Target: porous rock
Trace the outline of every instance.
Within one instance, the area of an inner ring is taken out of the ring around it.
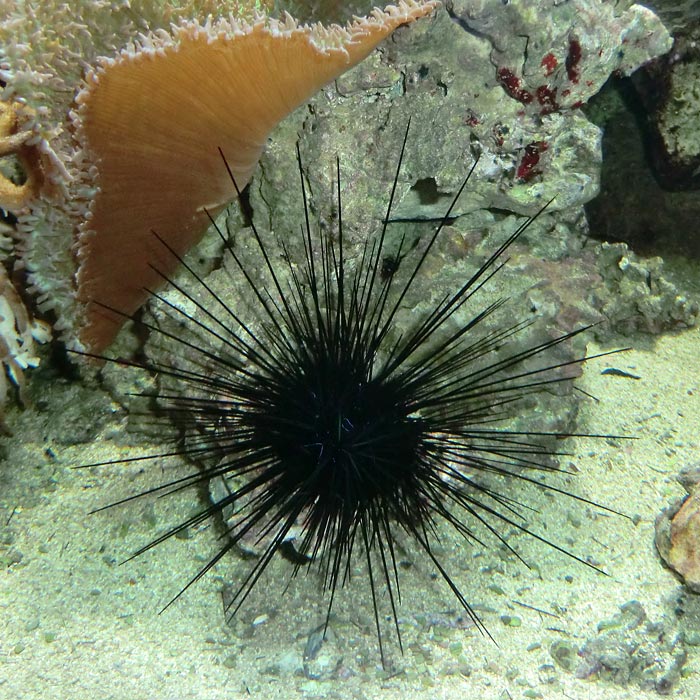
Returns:
[[[681,671],[687,660],[687,653],[683,640],[683,635],[664,622],[653,622],[649,620],[643,607],[638,601],[630,601],[621,606],[620,613],[598,625],[599,634],[587,641],[579,651],[580,662],[574,674],[579,678],[594,679],[625,687],[633,685],[645,690],[652,690],[662,695],[670,694],[681,678]]]
[[[604,288],[596,291],[602,314],[608,319],[609,327],[617,332],[627,334],[637,331],[656,333],[666,330],[692,327],[697,323],[700,312],[698,302],[677,289],[675,285],[664,276],[664,262],[660,257],[642,258],[635,255],[625,243],[602,243],[598,252],[598,270],[604,281]]]

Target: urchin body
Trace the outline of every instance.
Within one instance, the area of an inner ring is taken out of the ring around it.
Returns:
[[[512,549],[501,532],[507,525],[579,558],[528,529],[519,511],[518,492],[504,494],[473,478],[474,474],[497,475],[516,485],[533,485],[588,502],[536,479],[533,473],[557,471],[540,441],[545,433],[528,435],[508,428],[508,421],[523,399],[567,378],[558,371],[582,360],[547,361],[548,352],[586,329],[579,329],[509,353],[507,344],[531,322],[505,322],[486,329],[484,321],[502,308],[505,299],[484,303],[476,297],[505,263],[505,253],[532,221],[515,230],[465,282],[408,325],[397,330],[401,308],[467,182],[468,177],[427,242],[408,257],[404,238],[392,256],[397,263],[386,270],[385,238],[404,151],[404,140],[384,220],[376,237],[368,237],[357,259],[348,265],[343,237],[340,168],[337,164],[337,230],[332,238],[312,230],[300,156],[301,196],[306,223],[302,234],[305,256],[297,266],[283,243],[278,257],[254,225],[251,230],[261,269],[254,271],[223,232],[219,231],[232,265],[242,280],[254,318],[226,301],[190,267],[183,263],[199,289],[195,295],[175,286],[197,309],[196,317],[156,292],[167,313],[190,330],[185,335],[139,320],[179,358],[128,363],[177,381],[161,398],[173,417],[198,436],[183,453],[197,460],[216,455],[216,464],[154,490],[166,493],[222,477],[232,486],[198,513],[139,550],[134,557],[180,531],[214,517],[226,516],[227,541],[183,591],[232,549],[253,539],[258,556],[236,589],[228,609],[236,614],[276,553],[294,535],[299,561],[318,567],[329,599],[325,618],[327,626],[337,588],[349,581],[349,572],[358,558],[365,562],[376,627],[383,658],[378,589],[385,586],[398,639],[399,570],[395,547],[399,533],[413,540],[477,626],[486,631],[452,577],[433,551],[443,522],[467,540],[480,542],[484,533]]]

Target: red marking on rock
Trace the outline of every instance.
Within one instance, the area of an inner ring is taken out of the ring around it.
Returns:
[[[541,61],[541,65],[544,69],[544,73],[546,77],[549,77],[554,71],[558,65],[558,61],[555,55],[551,51],[543,57]]]
[[[580,64],[582,56],[582,51],[580,43],[577,39],[572,38],[569,42],[569,46],[565,64],[567,75],[570,81],[574,83],[578,83],[580,75]]]
[[[536,175],[541,174],[541,170],[536,168],[539,162],[541,153],[548,149],[548,144],[544,141],[537,141],[529,144],[525,147],[523,156],[516,172],[517,178],[523,182],[528,182]]]
[[[513,98],[525,104],[531,103],[533,99],[533,95],[522,87],[522,80],[508,68],[503,67],[498,70],[498,80],[508,94]]]
[[[537,88],[536,93],[537,100],[542,107],[541,114],[547,114],[559,110],[559,105],[557,101],[557,87],[552,88],[547,85],[542,85]]]
[[[481,123],[481,121],[475,113],[469,108],[465,117],[465,123],[470,127],[474,127]]]

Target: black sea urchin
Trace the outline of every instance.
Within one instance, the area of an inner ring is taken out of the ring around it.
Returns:
[[[582,332],[583,328],[523,349],[507,350],[509,344],[530,322],[504,321],[493,330],[484,329],[484,320],[502,309],[505,299],[475,306],[475,296],[503,267],[507,250],[533,220],[519,227],[464,284],[406,327],[403,304],[466,184],[468,176],[426,244],[411,252],[404,237],[390,255],[387,249],[387,229],[408,134],[406,130],[384,222],[376,239],[368,239],[358,257],[349,261],[344,245],[339,161],[337,165],[337,226],[333,236],[313,233],[298,150],[305,224],[302,235],[305,257],[298,266],[285,245],[273,246],[251,225],[260,268],[255,271],[218,227],[228,256],[250,298],[233,306],[190,266],[184,267],[196,283],[194,293],[172,283],[189,305],[189,310],[159,293],[152,293],[183,329],[179,332],[142,320],[138,321],[175,349],[170,360],[118,361],[175,381],[176,388],[161,392],[160,400],[190,435],[181,449],[143,459],[184,454],[208,466],[148,492],[164,494],[225,476],[230,490],[212,499],[196,514],[140,549],[134,557],[180,532],[218,516],[226,520],[226,543],[182,590],[186,590],[230,550],[245,542],[254,542],[258,555],[235,591],[228,610],[235,615],[277,551],[287,549],[293,535],[294,573],[307,564],[318,567],[328,600],[325,619],[327,626],[337,589],[346,583],[357,560],[364,563],[381,654],[383,658],[380,591],[385,594],[398,639],[399,572],[396,537],[412,539],[476,625],[486,631],[456,582],[433,551],[444,522],[467,540],[478,541],[487,533],[511,549],[502,530],[512,527],[578,558],[527,528],[519,513],[520,486],[533,485],[578,498],[535,478],[534,471],[557,471],[541,438],[562,434],[509,430],[508,420],[526,398],[565,378],[558,370],[583,360],[547,361],[548,351]],[[474,476],[487,474],[511,483],[512,491],[490,486]]]

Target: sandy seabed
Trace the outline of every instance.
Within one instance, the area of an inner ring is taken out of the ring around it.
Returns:
[[[133,561],[118,565],[134,550],[197,507],[190,492],[160,500],[143,499],[89,516],[89,511],[161,482],[161,470],[138,464],[79,470],[71,466],[145,453],[149,446],[128,447],[122,423],[107,425],[96,439],[81,445],[62,444],[50,425],[71,385],[48,390],[43,410],[13,411],[8,422],[15,436],[5,438],[0,473],[0,526],[3,561],[0,588],[0,698],[50,700],[222,700],[244,698],[425,698],[642,700],[659,696],[632,683],[625,687],[567,671],[552,659],[552,644],[565,641],[578,649],[630,601],[640,601],[649,621],[658,621],[675,630],[672,611],[683,586],[661,563],[654,549],[654,521],[661,509],[684,493],[674,478],[682,466],[697,463],[700,419],[700,329],[660,337],[632,339],[630,352],[590,361],[577,385],[598,399],[585,402],[578,425],[581,431],[630,436],[637,440],[572,440],[567,448],[579,474],[566,484],[585,497],[635,516],[635,523],[563,497],[539,494],[533,527],[606,569],[608,577],[515,533],[511,537],[532,569],[494,549],[484,552],[460,542],[444,541],[440,555],[498,643],[494,645],[456,612],[456,602],[425,561],[417,561],[403,578],[401,610],[404,650],[401,656],[390,633],[385,640],[391,673],[381,670],[367,592],[357,584],[339,593],[327,649],[314,662],[303,662],[309,634],[324,620],[325,608],[315,574],[298,576],[283,595],[291,565],[278,557],[234,623],[227,623],[222,604],[222,586],[242,575],[244,563],[231,556],[160,615],[159,611],[214,550],[217,532],[205,525],[187,539],[173,539]],[[689,646],[683,676],[671,690],[671,697],[700,698],[700,646]],[[600,372],[611,366],[638,376],[639,380]],[[326,681],[336,664],[347,670]]]

